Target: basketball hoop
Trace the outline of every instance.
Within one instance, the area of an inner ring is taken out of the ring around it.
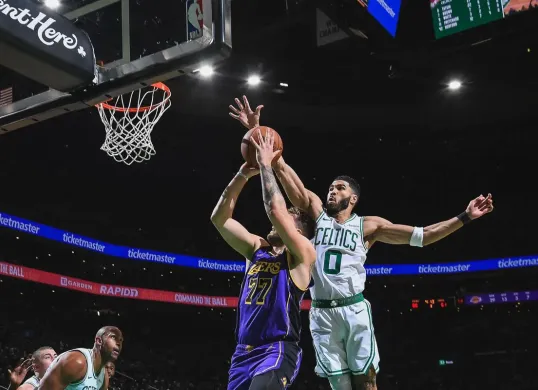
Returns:
[[[171,90],[164,84],[159,82],[135,91],[114,98],[114,104],[109,104],[113,99],[96,105],[106,131],[106,137],[101,149],[117,161],[130,165],[134,162],[139,163],[149,160],[156,153],[151,140],[151,133],[155,125],[171,104]]]

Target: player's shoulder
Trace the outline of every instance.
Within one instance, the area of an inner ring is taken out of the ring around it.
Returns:
[[[314,220],[318,224],[323,222],[324,220],[326,222],[331,221],[331,217],[329,216],[324,208],[322,208],[318,213],[314,214],[311,215],[311,216]]]
[[[256,257],[260,255],[262,253],[268,252],[272,247],[271,246],[266,240],[259,236],[256,236],[257,243],[256,244],[253,249],[252,255],[248,258],[246,260],[251,263],[256,261]],[[247,263],[247,267],[248,269],[248,265]]]
[[[384,218],[377,216],[364,216],[364,223],[383,225],[390,224],[391,222]]]
[[[392,224],[389,220],[386,219],[378,216],[365,216],[364,219],[363,228],[363,232],[364,236],[369,236],[376,233],[381,227]]]
[[[67,370],[69,373],[74,374],[80,373],[84,375],[87,369],[88,362],[85,355],[83,351],[79,349],[75,349],[66,352],[61,355],[58,361],[58,365],[62,366],[63,370]]]

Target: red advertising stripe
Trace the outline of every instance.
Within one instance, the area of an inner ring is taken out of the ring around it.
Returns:
[[[106,296],[173,303],[197,306],[228,308],[236,308],[238,304],[238,297],[212,296],[174,292],[116,285],[103,284],[70,277],[26,267],[0,262],[0,275],[6,276],[39,283],[68,289],[97,295]],[[301,305],[301,309],[305,310],[309,310],[311,305],[311,300],[304,300]]]

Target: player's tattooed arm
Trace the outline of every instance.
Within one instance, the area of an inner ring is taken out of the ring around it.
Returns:
[[[271,166],[261,166],[260,169],[262,185],[263,200],[264,202],[266,212],[269,213],[276,209],[281,209],[286,210],[286,205],[285,200],[280,190]]]
[[[273,132],[269,132],[264,138],[259,133],[259,143],[254,140],[252,141],[257,150],[257,161],[260,167],[262,190],[263,198],[266,212],[276,231],[282,240],[284,244],[299,264],[307,263],[309,265],[315,261],[315,251],[309,240],[301,234],[299,229],[293,216],[288,212],[285,200],[280,190],[271,166],[272,161],[277,153],[273,150],[274,140]]]

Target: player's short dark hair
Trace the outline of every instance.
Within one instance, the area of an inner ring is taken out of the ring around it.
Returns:
[[[353,178],[349,176],[345,175],[340,175],[335,178],[334,181],[339,180],[348,182],[350,187],[354,194],[355,194],[360,197],[360,186],[357,181]]]
[[[37,350],[33,352],[32,357],[35,360],[39,359],[41,355],[42,352],[49,349],[53,349],[53,348],[48,346],[44,346],[37,349]]]
[[[303,211],[296,207],[292,207],[287,210],[294,218],[296,226],[302,231],[304,236],[309,239],[313,239],[315,232],[316,224],[313,218],[307,213]]]

